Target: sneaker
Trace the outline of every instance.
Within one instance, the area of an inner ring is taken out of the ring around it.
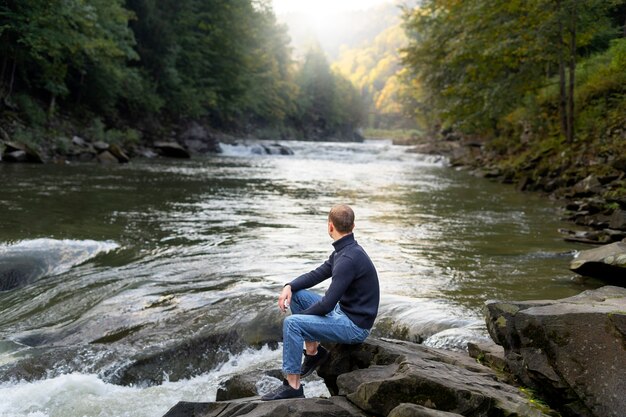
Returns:
[[[283,385],[274,391],[265,395],[261,397],[261,400],[265,401],[280,400],[284,399],[301,398],[305,398],[303,391],[303,385],[301,384],[299,389],[295,389],[290,386],[286,379],[283,380]]]
[[[317,354],[312,356],[306,354],[306,349],[304,352],[305,357],[303,363],[301,367],[301,378],[309,376],[315,370],[328,358],[329,354],[325,348],[320,345],[318,348]]]

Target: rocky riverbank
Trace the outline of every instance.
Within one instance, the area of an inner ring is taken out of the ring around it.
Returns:
[[[626,377],[626,289],[608,286],[560,300],[506,302],[489,300],[484,307],[489,334],[498,345],[470,346],[471,357],[464,353],[434,349],[404,341],[385,339],[371,339],[360,345],[332,345],[330,358],[318,371],[333,396],[329,398],[315,398],[262,402],[256,397],[227,401],[200,403],[180,402],[167,413],[165,417],[258,416],[365,416],[370,415],[394,417],[416,416],[425,417],[484,416],[537,416],[621,417],[626,407]],[[249,377],[228,381],[224,385],[233,395],[225,398],[255,394]]]
[[[13,141],[7,133],[2,131],[0,135],[4,140],[0,142],[0,162],[11,163],[47,163],[96,162],[105,164],[114,163],[128,163],[134,158],[144,158],[165,157],[183,159],[188,159],[192,155],[216,153],[223,152],[219,143],[224,143],[236,145],[248,139],[243,139],[210,129],[196,122],[192,122],[184,128],[174,130],[162,139],[152,141],[144,140],[130,144],[123,141],[107,141],[88,136],[73,135],[70,139],[66,137],[58,138],[56,142],[44,140],[41,146],[32,145],[27,142]],[[252,150],[256,153],[263,154],[276,154],[289,155],[294,153],[287,147],[275,142],[260,143]]]

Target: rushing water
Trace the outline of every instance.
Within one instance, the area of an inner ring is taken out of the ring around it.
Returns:
[[[339,202],[351,203],[357,215],[355,236],[376,264],[381,281],[382,303],[375,334],[418,340],[435,347],[463,349],[467,341],[486,338],[481,309],[485,299],[536,299],[569,297],[595,284],[578,282],[566,267],[577,247],[560,240],[557,207],[544,198],[451,169],[439,158],[407,153],[406,148],[379,141],[360,144],[287,142],[296,155],[256,155],[254,146],[224,146],[225,153],[186,161],[150,160],[115,166],[76,164],[64,166],[0,165],[0,278],[11,276],[17,287],[0,293],[0,417],[86,416],[160,416],[179,400],[213,401],[219,382],[232,373],[280,367],[280,349],[276,350],[281,318],[275,298],[283,283],[317,266],[332,250],[326,230],[327,209]],[[325,387],[317,380],[307,385],[307,395],[320,395]]]

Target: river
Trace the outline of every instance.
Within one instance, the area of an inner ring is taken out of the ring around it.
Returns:
[[[110,166],[83,164],[33,166],[0,164],[0,272],[15,277],[18,287],[0,293],[0,417],[159,416],[180,400],[213,401],[220,381],[234,373],[280,367],[280,315],[275,304],[282,284],[321,263],[333,249],[326,231],[326,216],[331,205],[342,202],[352,205],[356,214],[355,238],[368,251],[379,272],[382,294],[381,308],[374,335],[400,337],[447,349],[463,349],[467,341],[487,338],[481,308],[486,299],[518,300],[567,297],[595,286],[594,282],[581,282],[566,268],[578,246],[561,240],[558,207],[543,196],[518,192],[513,187],[481,179],[448,167],[442,158],[409,153],[387,141],[370,141],[361,144],[286,142],[295,155],[260,155],[256,144],[225,145],[223,154],[185,160],[136,160],[129,164]],[[305,386],[307,396],[323,394],[325,389],[319,380]]]

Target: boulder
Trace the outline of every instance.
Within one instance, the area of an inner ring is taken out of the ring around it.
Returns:
[[[626,409],[626,379],[623,374],[626,369],[626,289],[607,285],[599,289],[586,291],[576,296],[553,301],[510,302],[488,301],[485,306],[486,319],[488,330],[494,340],[504,348],[507,364],[516,377],[526,385],[534,389],[553,407],[562,411],[564,415],[592,417],[621,417]]]
[[[195,403],[187,402],[179,402],[163,417],[234,417],[238,416],[255,417],[263,417],[267,416],[278,417],[366,417],[366,415],[343,397],[333,397],[329,399],[319,398],[296,399],[296,400],[261,401],[257,398],[226,402]]]
[[[222,382],[218,388],[216,395],[216,401],[224,401],[257,396],[261,394],[258,389],[257,384],[259,382],[260,374],[280,380],[282,380],[283,376],[281,370],[272,370],[264,372],[253,371],[242,374],[237,374],[230,378]]]
[[[116,158],[119,163],[127,163],[131,160],[130,159],[127,155],[121,148],[121,147],[115,144],[111,144],[109,148],[109,152]]]
[[[197,153],[219,153],[221,149],[218,142],[205,127],[196,122],[192,122],[179,136],[180,141],[190,150]]]
[[[114,163],[118,163],[118,159],[110,152],[108,151],[104,151],[100,153],[99,153],[96,158],[99,163],[107,164]]]
[[[576,184],[572,188],[572,193],[573,197],[584,197],[602,193],[602,185],[599,180],[596,176],[592,174],[587,177]]]
[[[18,162],[37,163],[41,164],[44,163],[43,159],[39,152],[27,144],[22,143],[10,142],[6,142],[4,151],[2,156],[2,160],[8,162]]]
[[[263,144],[262,147],[266,154],[275,155],[294,155],[294,154],[293,150],[286,146],[278,143],[268,144],[270,145]]]
[[[621,241],[613,243],[589,250],[582,250],[575,259],[571,261],[570,266],[571,270],[581,275],[592,277],[621,286],[626,286],[626,242]]]
[[[401,404],[395,408],[389,413],[388,417],[463,417],[459,414],[446,412],[435,410],[425,407],[414,404],[409,403]]]
[[[330,357],[318,370],[318,374],[324,379],[331,393],[343,395],[368,414],[387,416],[400,405],[410,403],[437,411],[476,416],[504,415],[515,416],[544,416],[520,390],[498,380],[495,371],[476,362],[465,353],[439,350],[408,342],[385,339],[371,339],[361,345],[329,345]]]
[[[107,143],[102,141],[97,141],[93,143],[93,147],[97,150],[95,151],[101,152],[109,150],[109,146],[111,146]]]
[[[184,147],[179,144],[175,142],[155,142],[153,146],[161,156],[175,158],[186,159],[190,158],[190,154]]]

